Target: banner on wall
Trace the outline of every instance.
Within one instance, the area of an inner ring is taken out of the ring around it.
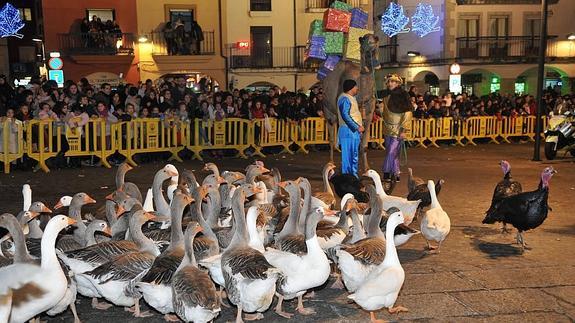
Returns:
[[[96,72],[85,76],[89,83],[94,86],[99,86],[105,83],[108,83],[113,86],[116,86],[120,84],[121,78],[118,74],[107,72]]]

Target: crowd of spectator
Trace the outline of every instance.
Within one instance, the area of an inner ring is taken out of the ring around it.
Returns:
[[[100,18],[94,15],[91,20],[84,18],[80,26],[81,37],[85,47],[94,48],[115,48],[117,40],[122,38],[122,31],[119,25],[116,21],[108,20],[105,22]]]
[[[24,122],[32,120],[51,120],[60,126],[67,125],[69,129],[80,129],[91,119],[105,120],[108,126],[121,121],[128,121],[139,118],[156,118],[163,122],[178,123],[173,121],[190,122],[197,119],[217,121],[229,118],[257,119],[274,118],[295,122],[308,117],[323,117],[324,95],[320,87],[313,87],[307,94],[303,91],[291,92],[284,88],[273,87],[266,91],[252,91],[235,89],[230,92],[214,92],[201,81],[196,91],[189,87],[184,77],[160,79],[155,83],[150,80],[136,84],[127,84],[114,87],[107,83],[95,87],[84,78],[77,82],[67,80],[63,89],[59,89],[55,82],[32,80],[28,87],[20,86],[13,88],[4,76],[0,76],[0,121]],[[530,95],[502,95],[495,93],[482,97],[470,96],[463,94],[455,96],[449,93],[439,97],[428,93],[420,94],[414,86],[409,89],[415,118],[431,118],[452,117],[459,120],[474,116],[516,117],[535,114],[536,100]],[[575,109],[575,95],[562,96],[554,91],[547,91],[545,95],[546,109],[545,114],[552,111],[556,114]],[[206,133],[200,133],[202,142],[207,142]]]

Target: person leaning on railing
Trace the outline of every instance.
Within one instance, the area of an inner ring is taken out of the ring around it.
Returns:
[[[14,117],[14,111],[12,108],[8,108],[6,112],[6,116],[0,118],[0,152],[8,153],[12,153],[13,154],[18,152],[18,133],[19,127],[22,127],[22,122]],[[8,128],[7,134],[8,136],[7,140],[7,144],[8,151],[6,152],[4,149],[4,140],[5,128]],[[16,160],[11,163],[16,165]]]

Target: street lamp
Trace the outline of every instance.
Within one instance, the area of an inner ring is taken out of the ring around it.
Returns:
[[[408,51],[407,54],[407,56],[412,57],[417,57],[421,55],[420,52],[414,51]]]

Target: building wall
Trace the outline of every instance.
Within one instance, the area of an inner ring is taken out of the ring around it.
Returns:
[[[136,0],[77,0],[73,1],[67,0],[42,0],[43,7],[44,29],[46,52],[55,51],[59,51],[60,49],[58,34],[79,33],[79,28],[81,20],[86,16],[86,9],[115,9],[115,17],[121,28],[122,32],[137,34]],[[138,51],[135,47],[134,60],[129,62],[125,59],[118,62],[113,59],[102,57],[95,57],[94,60],[86,60],[86,55],[80,59],[75,59],[71,57],[63,57],[65,78],[77,81],[82,77],[97,72],[107,72],[117,74],[123,73],[126,81],[133,83],[139,81],[139,74],[136,65],[131,62],[138,60]]]
[[[138,63],[141,80],[151,79],[155,80],[166,74],[191,74],[198,73],[207,74],[219,82],[221,86],[226,86],[225,61],[220,55],[221,46],[220,41],[219,16],[218,0],[137,0],[137,6],[138,24],[137,28],[138,34],[151,36],[153,32],[160,32],[169,18],[167,7],[175,8],[179,6],[186,8],[194,7],[195,11],[195,18],[203,31],[214,31],[215,53],[211,55],[190,55],[180,56],[154,55],[156,45],[152,43],[144,43],[138,44],[140,55]]]

